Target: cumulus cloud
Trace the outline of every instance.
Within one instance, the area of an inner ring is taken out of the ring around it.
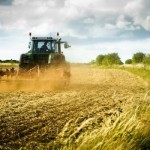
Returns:
[[[150,30],[150,23],[148,17],[149,19],[150,13],[150,1],[148,0],[134,0],[126,4],[125,9],[124,7],[125,13],[125,14],[129,16],[131,19],[132,17],[133,23],[133,24],[142,26],[145,30]]]
[[[29,32],[33,32],[33,35],[53,35],[57,32],[60,32],[63,37],[68,40],[73,44],[78,45],[76,46],[90,45],[108,42],[110,43],[130,40],[134,41],[148,39],[150,32],[150,0],[114,0],[95,0],[88,0],[84,1],[78,0],[18,0],[0,0],[0,39],[11,34],[18,36],[19,35],[15,33],[27,34]]]
[[[140,27],[142,27],[146,30],[150,30],[150,13],[149,9],[150,3],[148,0],[142,1],[144,0],[132,0],[134,1],[126,0],[127,1],[121,0],[116,0],[115,3],[111,0],[89,0],[85,1],[77,0],[76,1],[72,0],[50,0],[52,1],[46,0],[25,0],[19,1],[21,0],[16,0],[12,1],[6,0],[8,4],[13,4],[10,8],[1,6],[0,23],[1,28],[8,29],[24,30],[24,32],[33,29],[34,32],[40,33],[40,31],[54,32],[60,31],[64,33],[68,32],[74,36],[82,37],[86,32],[87,37],[90,36],[96,37],[99,36],[113,36],[119,33],[125,34],[124,33],[125,30],[140,30]],[[47,26],[43,29],[43,24],[47,24]],[[5,1],[1,0],[1,4],[3,2]]]

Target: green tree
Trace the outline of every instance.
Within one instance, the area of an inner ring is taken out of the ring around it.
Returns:
[[[120,65],[124,63],[121,62],[119,55],[118,57],[118,53],[112,53],[105,55],[105,56],[102,62],[103,65],[112,65],[116,64]]]
[[[96,58],[96,64],[98,65],[102,65],[102,62],[105,56],[103,55],[98,55]]]
[[[137,52],[139,53],[135,53],[132,58],[133,63],[142,63],[145,56],[145,54],[141,52]]]
[[[150,54],[148,54],[144,57],[143,62],[143,64],[146,65],[150,65]]]
[[[132,59],[127,59],[125,62],[125,64],[132,64]]]

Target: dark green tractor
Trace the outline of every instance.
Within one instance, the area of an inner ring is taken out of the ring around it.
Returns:
[[[59,79],[57,78],[69,79],[70,77],[70,68],[68,63],[66,62],[65,57],[62,51],[61,50],[61,46],[64,45],[64,48],[68,48],[70,47],[67,42],[63,41],[62,42],[60,37],[59,39],[59,34],[56,35],[58,36],[56,39],[51,37],[31,37],[31,33],[30,36],[31,41],[29,43],[29,49],[30,49],[27,53],[23,54],[21,54],[20,59],[18,76],[24,76],[32,78],[36,77],[37,78],[48,79],[53,76],[53,77]]]

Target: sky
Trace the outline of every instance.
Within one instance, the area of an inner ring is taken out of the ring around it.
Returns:
[[[123,62],[127,59],[132,58],[133,54],[137,52],[150,53],[150,0],[31,0],[0,0],[0,60],[11,59],[15,59],[19,60],[20,54],[24,53],[28,51],[28,44],[30,40],[29,36],[29,32],[31,32],[33,36],[52,36],[56,37],[56,33],[59,32],[62,39],[70,44],[71,48],[63,50],[67,60],[71,62],[89,62],[92,60],[96,59],[97,55],[102,54],[106,54],[115,52],[119,54],[120,57]]]

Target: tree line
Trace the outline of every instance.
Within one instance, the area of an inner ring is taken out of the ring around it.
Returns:
[[[122,65],[123,63],[120,58],[118,54],[119,53],[108,53],[110,54],[103,55],[101,54],[96,57],[96,60],[94,60],[90,63],[96,63],[98,65],[104,65],[108,66],[113,65]],[[145,54],[141,52],[138,52],[134,54],[133,55],[131,59],[127,59],[125,62],[125,64],[137,64],[141,63],[145,65],[150,65],[150,54]]]
[[[18,62],[20,61],[11,59],[9,60],[0,60],[0,63],[20,63]]]
[[[140,63],[146,65],[150,65],[150,54],[147,54],[140,52],[133,54],[132,59],[127,59],[125,62],[125,64],[136,64]]]

